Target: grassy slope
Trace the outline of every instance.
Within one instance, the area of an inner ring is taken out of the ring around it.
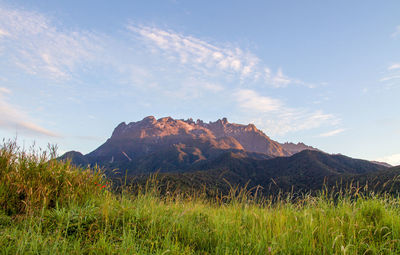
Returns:
[[[157,184],[145,188],[135,196],[126,191],[116,195],[102,186],[106,184],[99,173],[75,168],[69,164],[55,161],[48,161],[46,157],[38,155],[32,156],[19,152],[9,144],[0,150],[0,251],[4,254],[23,254],[27,253],[56,254],[206,254],[395,254],[400,252],[400,211],[398,198],[372,195],[366,196],[358,195],[356,200],[344,195],[335,200],[322,193],[317,197],[306,196],[296,202],[290,202],[284,198],[273,204],[267,200],[257,201],[244,192],[222,199],[205,200],[201,195],[184,196],[178,193],[161,198],[158,194]]]

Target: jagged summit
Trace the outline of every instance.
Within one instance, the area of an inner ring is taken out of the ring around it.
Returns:
[[[157,119],[153,116],[149,116],[140,121],[127,123],[124,122],[118,125],[114,131],[111,138],[112,140],[141,139],[149,141],[153,140],[158,140],[164,138],[174,138],[174,140],[199,139],[211,140],[213,144],[217,144],[217,147],[222,147],[227,150],[227,142],[235,149],[243,149],[246,151],[266,154],[272,156],[287,156],[293,154],[282,147],[279,143],[272,140],[253,124],[244,125],[228,122],[227,118],[218,119],[218,121],[206,123],[199,119],[195,122],[190,118],[186,120],[178,119],[174,119],[170,117],[165,117]],[[222,144],[218,146],[218,143],[223,140]]]
[[[171,171],[179,169],[192,169],[201,162],[205,164],[225,153],[233,153],[242,157],[261,159],[290,156],[302,150],[313,148],[302,144],[281,144],[271,139],[253,124],[243,125],[229,122],[227,118],[223,118],[216,121],[207,123],[199,119],[195,121],[190,118],[185,120],[166,117],[157,119],[153,116],[148,116],[141,120],[128,123],[122,122],[115,128],[110,138],[98,148],[86,155],[82,155],[76,152],[65,153],[64,158],[74,158],[74,162],[81,164],[98,164],[110,168],[129,169],[133,172],[154,171]]]
[[[123,122],[116,127],[111,136],[106,142],[93,151],[85,155],[75,151],[65,153],[60,159],[70,158],[73,163],[79,165],[99,165],[105,169],[107,175],[118,178],[130,176],[135,178],[139,175],[158,172],[161,174],[165,173],[184,174],[179,176],[183,181],[183,186],[211,181],[218,188],[221,183],[246,184],[249,180],[251,185],[256,186],[271,187],[272,181],[276,187],[290,187],[295,186],[299,189],[313,187],[318,183],[322,183],[325,177],[346,176],[353,174],[365,174],[378,171],[386,167],[379,164],[349,158],[344,156],[327,154],[303,143],[279,143],[271,139],[253,124],[241,124],[231,123],[225,118],[220,119],[206,123],[201,120],[188,119],[184,120],[165,117],[157,119],[153,116],[149,116],[139,121],[127,123]],[[201,178],[196,181],[195,176]]]

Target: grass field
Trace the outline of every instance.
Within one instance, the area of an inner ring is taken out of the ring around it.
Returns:
[[[322,191],[319,196],[307,196],[294,200],[284,196],[274,200],[256,198],[243,190],[232,190],[232,194],[227,197],[204,198],[201,194],[188,195],[176,193],[162,196],[158,193],[157,184],[150,181],[148,186],[132,193],[128,189],[121,192],[112,192],[108,182],[97,169],[85,169],[77,168],[68,163],[52,160],[56,154],[50,152],[20,151],[14,143],[5,143],[0,150],[0,254],[7,254],[400,254],[400,198],[382,194],[378,195],[353,192],[349,193],[330,193]]]

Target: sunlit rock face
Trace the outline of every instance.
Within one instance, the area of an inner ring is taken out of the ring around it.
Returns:
[[[272,156],[288,156],[300,151],[293,148],[287,150],[280,144],[272,140],[266,135],[252,124],[245,125],[230,123],[226,118],[220,119],[214,122],[205,123],[198,119],[195,123],[192,119],[182,120],[177,120],[170,117],[161,118],[157,120],[153,116],[149,116],[138,122],[132,122],[128,124],[122,122],[114,131],[111,140],[142,140],[142,142],[155,143],[160,143],[164,142],[173,143],[178,143],[188,139],[199,139],[209,141],[214,148],[229,149],[236,149],[266,154]]]
[[[122,169],[129,169],[134,172],[153,171],[172,171],[176,169],[196,169],[196,164],[208,162],[225,153],[233,153],[238,157],[248,157],[258,159],[266,159],[283,156],[290,156],[302,150],[312,148],[302,144],[281,144],[271,139],[252,124],[246,125],[231,123],[225,118],[212,122],[206,123],[201,120],[194,121],[190,119],[185,120],[168,117],[157,119],[151,115],[140,121],[128,123],[123,122],[116,127],[111,136],[106,142],[90,153],[85,155],[79,155],[75,153],[66,153],[78,164],[98,164],[109,169],[117,168]]]

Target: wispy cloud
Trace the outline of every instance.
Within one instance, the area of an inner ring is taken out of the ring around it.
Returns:
[[[59,26],[54,25],[51,19],[41,14],[35,12],[8,8],[0,5],[0,47],[8,49],[0,53],[3,59],[14,64],[28,73],[58,79],[70,78],[79,68],[83,68],[86,63],[96,58],[101,47],[100,42],[102,41],[100,37],[92,33],[85,31],[63,29]]]
[[[391,35],[391,37],[396,37],[400,35],[400,25],[398,25],[395,29],[395,30]]]
[[[280,100],[274,99],[270,97],[265,96],[261,96],[256,92],[252,90],[248,89],[240,89],[234,93],[234,96],[239,104],[240,107],[249,111],[254,111],[262,113],[271,112],[275,112],[280,110],[283,108],[283,104]]]
[[[0,96],[3,94],[11,94],[11,90],[9,90],[9,89],[4,87],[0,87]]]
[[[235,97],[239,107],[243,110],[253,123],[266,130],[270,135],[285,135],[286,133],[317,128],[324,125],[331,126],[337,125],[340,121],[338,118],[331,114],[327,114],[320,110],[297,109],[286,105],[280,100],[272,98],[267,96],[263,96],[253,90],[245,89],[240,89],[233,93],[234,98]]]
[[[219,93],[225,90],[224,86],[221,85],[215,82],[211,82],[198,79],[191,77],[182,82],[182,84],[178,85],[179,89],[172,88],[170,89],[163,88],[163,94],[170,98],[176,98],[182,100],[190,100],[202,97],[202,96]]]
[[[7,65],[13,64],[27,73],[57,80],[69,79],[91,69],[92,66],[101,64],[119,72],[123,76],[132,76],[134,82],[148,79],[140,69],[142,64],[136,61],[130,45],[118,38],[110,38],[99,33],[78,29],[66,28],[50,17],[37,12],[11,8],[0,4],[0,56]],[[146,46],[151,52],[161,54],[164,60],[169,60],[187,67],[191,70],[195,70],[203,76],[208,75],[222,77],[233,77],[237,83],[259,82],[275,87],[285,87],[292,84],[313,88],[315,84],[307,83],[284,74],[283,70],[280,68],[274,72],[268,67],[264,65],[261,59],[249,51],[227,44],[212,43],[198,38],[155,27],[145,26],[139,26],[131,23],[126,27],[134,37],[136,42],[141,42],[140,47]],[[131,57],[121,60],[121,52],[124,52]],[[137,76],[138,68],[141,74]]]
[[[400,79],[400,75],[390,75],[392,76],[387,76],[380,79],[381,82],[384,82],[394,80]]]
[[[337,130],[333,130],[325,133],[320,134],[319,137],[329,137],[334,136],[345,131],[345,129],[335,129]]]
[[[290,84],[296,84],[311,87],[316,85],[306,83],[300,80],[284,75],[281,68],[274,74],[271,69],[263,65],[261,59],[251,52],[229,45],[218,45],[195,37],[182,34],[167,30],[163,30],[159,28],[146,26],[140,26],[133,24],[128,24],[127,29],[132,32],[136,39],[143,40],[153,53],[157,52],[163,54],[165,58],[196,69],[208,74],[210,73],[215,74],[216,71],[238,76],[241,81],[247,80],[258,81],[277,87],[285,87]]]
[[[24,112],[20,110],[8,103],[5,99],[5,94],[9,94],[12,92],[8,89],[0,86],[0,128],[5,129],[11,130],[23,133],[48,136],[53,137],[57,137],[57,134],[46,129],[36,124],[30,120],[29,116]]]
[[[400,63],[395,63],[391,65],[388,67],[388,70],[391,70],[400,69]]]
[[[8,32],[2,29],[0,29],[0,38],[3,37],[5,37],[9,35]]]
[[[385,162],[390,164],[394,166],[400,165],[400,154],[392,154],[394,155],[389,155],[378,159],[375,161]]]
[[[400,84],[400,63],[393,63],[387,67],[387,69],[384,73],[384,75],[379,81],[383,83],[388,87],[391,87],[396,86]]]
[[[250,53],[242,51],[240,48],[221,48],[191,36],[187,36],[170,31],[163,30],[153,27],[141,26],[137,26],[130,24],[127,29],[149,42],[154,46],[161,50],[170,57],[180,61],[182,63],[200,64],[210,68],[218,68],[221,70],[239,73],[243,76],[247,76],[254,75],[255,70],[254,67],[258,64],[259,60],[258,58]]]

